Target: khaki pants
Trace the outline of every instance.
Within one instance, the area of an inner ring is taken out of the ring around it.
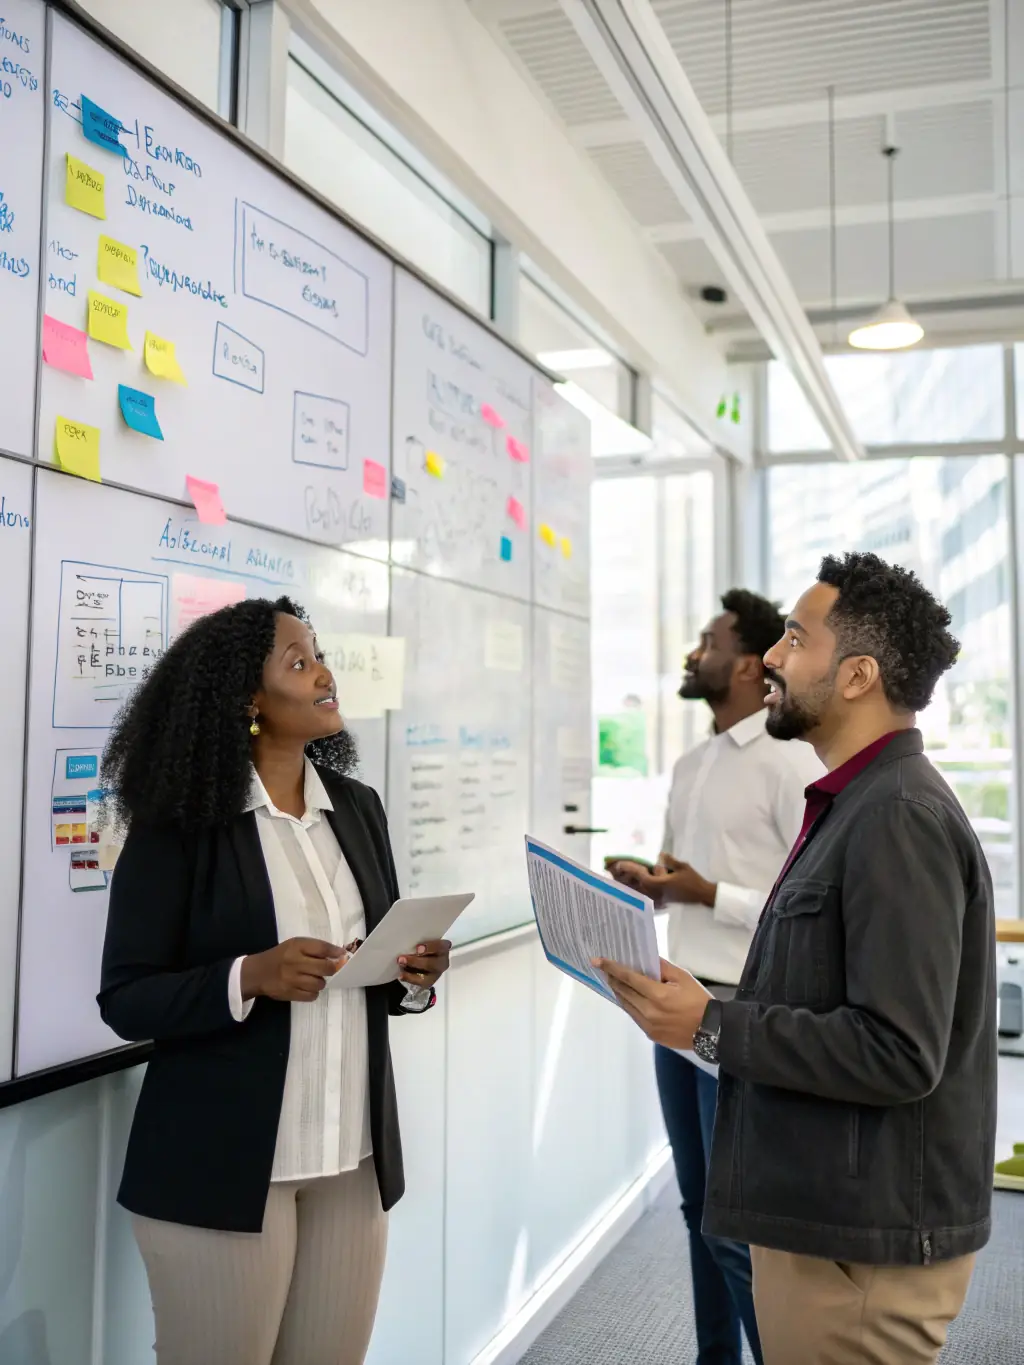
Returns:
[[[362,1365],[372,1332],[385,1260],[387,1220],[381,1206],[372,1159],[353,1172],[303,1183],[271,1184],[262,1234],[243,1234],[213,1231],[136,1217],[132,1220],[149,1279],[156,1326],[157,1365]]]
[[[962,1308],[974,1266],[975,1255],[925,1266],[880,1267],[840,1263],[752,1246],[754,1300],[765,1365],[933,1365],[943,1347],[949,1325]]]

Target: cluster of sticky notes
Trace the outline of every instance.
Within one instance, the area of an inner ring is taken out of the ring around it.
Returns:
[[[153,396],[120,383],[118,387],[119,406],[126,425],[139,433],[161,441],[164,439],[155,411],[155,400]]]
[[[142,296],[138,275],[138,251],[107,236],[100,234],[98,246],[98,277],[101,282],[138,297]]]
[[[186,487],[201,522],[212,525],[223,525],[228,521],[217,484],[186,475]]]
[[[530,458],[529,449],[526,445],[510,435],[507,437],[506,444],[507,450],[511,458],[519,463],[528,463]]]
[[[566,559],[572,558],[573,548],[571,539],[560,535],[547,523],[541,523],[538,528],[538,533],[543,542],[552,549],[559,548]]]
[[[145,335],[144,352],[146,368],[154,375],[185,386],[187,382],[176,356],[176,344],[147,331]]]
[[[442,479],[445,471],[445,461],[441,456],[432,450],[427,450],[425,454],[424,465],[426,472],[436,479]]]
[[[65,199],[69,206],[99,219],[106,219],[105,202],[105,179],[104,174],[67,153],[66,160],[66,174]]]
[[[45,314],[43,320],[42,352],[44,361],[53,367],[86,379],[94,379],[88,348],[86,333]]]
[[[58,416],[56,420],[55,442],[57,458],[62,468],[68,472],[96,482],[101,482],[100,467],[100,432],[98,428]]]
[[[128,306],[90,289],[88,296],[88,333],[91,338],[116,348],[127,350],[132,349],[127,329],[128,315]]]

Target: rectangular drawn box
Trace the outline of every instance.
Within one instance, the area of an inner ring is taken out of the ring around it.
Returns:
[[[349,404],[342,400],[296,391],[294,396],[292,457],[294,463],[347,470],[349,449]]]
[[[216,328],[212,371],[215,376],[260,394],[264,392],[265,379],[264,372],[265,355],[262,349],[223,323],[218,321]]]

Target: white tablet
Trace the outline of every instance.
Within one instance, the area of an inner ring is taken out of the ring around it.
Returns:
[[[399,899],[349,960],[329,981],[329,985],[343,988],[379,986],[397,980],[401,971],[397,960],[399,956],[414,954],[418,945],[443,938],[461,913],[475,899],[475,892],[445,896]]]

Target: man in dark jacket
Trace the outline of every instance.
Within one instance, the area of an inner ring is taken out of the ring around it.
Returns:
[[[817,583],[798,601],[779,644],[767,653],[769,730],[778,738],[810,741],[829,772],[809,788],[803,829],[762,915],[734,1001],[715,1001],[687,974],[665,962],[660,983],[603,963],[624,1006],[650,1037],[670,1047],[689,1047],[720,1064],[720,1092],[705,1214],[708,1233],[751,1243],[758,1322],[767,1365],[909,1365],[935,1361],[966,1294],[975,1256],[989,1237],[996,1105],[996,990],[991,882],[980,846],[958,801],[926,758],[915,719],[958,654],[948,613],[910,573],[866,553],[824,560]]]

